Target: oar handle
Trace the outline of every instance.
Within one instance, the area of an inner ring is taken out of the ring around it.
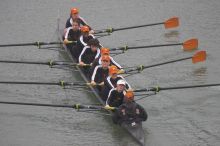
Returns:
[[[160,87],[150,87],[150,88],[136,89],[132,91],[135,92],[146,92],[155,91],[159,92],[160,90],[159,91]]]
[[[96,34],[105,33],[111,34],[114,30],[114,28],[106,28],[108,29],[100,30],[95,30],[95,34],[94,32],[95,36]]]
[[[39,45],[50,45],[59,44],[63,44],[63,42],[36,42],[37,47]],[[76,41],[69,41],[68,44],[76,43]]]
[[[88,105],[74,104],[74,106],[73,107],[78,110],[81,109],[95,109],[102,110],[105,108],[102,106],[98,106]]]

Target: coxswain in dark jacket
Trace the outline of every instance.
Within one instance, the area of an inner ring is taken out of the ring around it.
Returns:
[[[92,71],[97,65],[101,65],[102,61],[101,63],[101,57],[103,55],[109,55],[110,57],[110,65],[115,65],[119,70],[123,70],[122,69],[121,65],[116,62],[110,55],[110,53],[109,48],[101,48],[101,56],[99,56],[98,58],[93,61],[92,66]]]
[[[121,105],[119,107],[114,114],[113,118],[113,122],[116,124],[123,124],[123,123],[127,124],[131,124],[131,126],[135,126],[138,124],[136,123],[141,123],[142,121],[146,121],[148,117],[147,113],[146,112],[143,107],[142,107],[134,101],[134,93],[131,91],[127,91],[127,92],[124,97],[124,103]]]
[[[78,41],[77,42],[77,57],[78,55],[77,59],[78,58],[82,51],[85,46],[87,46],[87,44],[89,41],[90,40],[96,38],[91,34],[89,32],[89,27],[87,26],[82,26],[81,29],[81,34],[83,35],[80,36]]]
[[[125,83],[125,88],[126,90],[131,89],[131,87],[126,81],[123,76],[119,75],[118,74],[119,71],[117,67],[113,65],[112,64],[109,68],[109,76],[105,79],[104,84],[104,86],[102,91],[102,95],[101,97],[103,98],[104,102],[108,96],[109,92],[112,88],[116,88],[117,84],[117,81],[120,80],[124,80],[126,84]]]
[[[85,19],[80,16],[79,15],[79,9],[77,8],[72,8],[70,14],[70,18],[68,18],[68,20],[66,22],[66,28],[68,28],[72,26],[73,25],[73,21],[75,20],[79,21],[81,27],[81,24],[83,26],[87,25],[88,26],[90,30],[92,30],[91,32],[93,32],[93,31],[89,25],[88,24],[85,20],[83,20]]]
[[[106,101],[106,105],[105,108],[112,107],[118,107],[123,103],[124,99],[124,95],[126,82],[123,80],[119,80],[117,83],[117,87],[110,90],[108,97]]]
[[[76,43],[70,43],[73,41],[75,42],[79,40],[79,38],[81,35],[81,31],[79,26],[79,22],[76,20],[74,20],[72,26],[72,27],[67,28],[67,29],[66,33],[64,37],[64,44],[66,44],[66,45],[70,50],[71,53],[73,57],[77,59],[76,56],[77,58],[76,53]]]

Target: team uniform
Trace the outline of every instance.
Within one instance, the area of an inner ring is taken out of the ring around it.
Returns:
[[[76,17],[77,21],[79,21],[80,25],[85,26],[85,25],[89,27],[91,31],[91,28],[88,24],[85,20],[83,20],[85,19],[80,16],[79,15],[77,19]],[[72,17],[71,17],[67,19],[66,24],[66,28],[71,27],[73,23],[73,21]]]
[[[90,34],[86,37],[82,35],[80,37],[78,41],[77,42],[77,49],[76,54],[77,58],[78,58],[82,51],[84,47],[86,47],[88,42],[90,42],[88,41],[95,38],[94,35]]]
[[[117,81],[123,79],[121,80],[125,80],[123,76],[119,75],[116,75],[118,76],[114,79],[109,76],[106,78],[105,82],[106,84],[104,85],[108,86],[109,89],[115,88],[117,84]],[[126,83],[126,89],[127,89],[131,88],[129,84],[125,81]]]
[[[67,31],[64,37],[64,39],[68,40],[69,41],[78,41],[81,35],[81,33],[80,29],[76,30],[75,29],[74,31],[72,27],[68,27],[70,28],[67,28]],[[70,47],[70,51],[73,57],[74,56],[75,58],[79,58],[77,56],[77,48],[76,44],[72,43],[74,44],[66,44],[69,49]]]
[[[122,80],[124,80],[126,83],[125,87],[126,89],[130,89],[131,87],[125,80],[123,76],[119,75],[118,74],[116,78],[111,78],[111,76],[108,76],[104,81],[104,86],[102,92],[102,97],[105,101],[108,96],[109,92],[111,89],[116,87],[117,85],[117,81]]]
[[[100,65],[99,65],[97,66],[96,66],[93,72],[91,79],[91,81],[96,81],[94,82],[99,83],[104,82],[105,78],[107,78],[109,70],[107,69],[109,68],[105,69]]]
[[[116,88],[114,88],[110,90],[108,97],[106,101],[106,105],[108,105],[112,107],[120,107],[118,106],[122,105],[124,98],[124,92],[123,91],[119,92]]]
[[[89,46],[85,46],[87,47],[84,47],[79,57],[79,62],[83,61],[85,64],[91,64],[95,58],[96,59],[100,54],[100,49],[97,49],[97,51],[93,52]]]
[[[80,29],[76,30],[76,31],[72,29],[74,28],[70,27],[66,29],[68,30],[67,31],[64,37],[64,38],[69,40],[70,41],[76,41],[80,38],[81,34],[81,33]]]

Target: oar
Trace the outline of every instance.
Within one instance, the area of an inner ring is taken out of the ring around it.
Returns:
[[[59,44],[63,44],[63,42],[34,42],[30,43],[24,43],[10,44],[0,44],[0,47],[5,47],[20,46],[37,46],[39,48],[44,45],[52,45]],[[71,41],[68,43],[77,43],[75,41]]]
[[[102,33],[111,33],[115,31],[119,31],[124,30],[137,28],[144,27],[153,26],[160,25],[164,25],[166,29],[178,27],[179,25],[179,19],[178,17],[174,17],[172,18],[171,18],[163,22],[148,24],[133,26],[118,28],[110,28],[102,30],[95,30],[95,34]]]
[[[115,51],[119,50],[124,52],[128,50],[134,49],[149,48],[158,47],[173,46],[182,46],[184,51],[191,51],[198,48],[198,39],[194,38],[192,39],[190,39],[184,42],[180,43],[163,44],[154,45],[138,46],[132,47],[126,46],[114,48],[110,48],[111,51]]]
[[[220,86],[220,83],[215,83],[211,84],[208,84],[194,85],[178,86],[174,87],[154,87],[139,89],[134,90],[134,92],[143,92],[154,91],[158,92],[164,90],[172,90],[179,89],[194,88],[207,87],[216,86]]]
[[[141,65],[135,68],[123,71],[125,72],[123,73],[130,73],[135,71],[139,72],[145,70],[143,69],[154,67],[163,65],[172,63],[181,61],[185,60],[192,59],[192,62],[195,63],[201,62],[206,60],[206,51],[201,51],[197,52],[192,56],[179,59],[168,61],[164,62],[151,65],[146,65],[148,66]],[[129,67],[127,68],[131,68],[133,67]]]
[[[84,86],[88,84],[81,82],[66,82],[62,81],[56,82],[33,82],[17,81],[0,81],[0,84],[21,84],[26,85],[24,84],[29,85],[57,85],[62,87],[69,86]]]
[[[92,86],[91,83],[77,82],[67,82],[63,81],[55,82],[39,82],[35,81],[37,82],[31,81],[32,82],[22,81],[0,81],[0,84],[18,84],[22,85],[20,84],[27,85],[56,85],[60,86],[64,88],[66,86]],[[96,86],[102,86],[102,84],[95,84],[97,85],[93,85]]]
[[[24,64],[30,64],[45,65],[49,65],[51,67],[57,65],[61,65],[76,66],[81,66],[80,64],[76,63],[67,62],[61,61],[55,61],[49,60],[51,61],[44,62],[38,61],[40,62],[36,61],[17,61],[13,60],[15,61],[11,60],[0,60],[0,63],[9,63]],[[89,64],[85,64],[82,66],[92,66]]]
[[[36,103],[20,102],[16,102],[4,101],[0,101],[0,104],[4,104],[17,105],[25,105],[36,106],[51,107],[58,107],[69,108],[78,109],[76,110],[83,109],[93,109],[102,110],[106,110],[105,107],[101,106],[87,105],[75,104],[71,105],[55,104],[50,104]],[[108,110],[115,110],[112,108],[110,109]]]

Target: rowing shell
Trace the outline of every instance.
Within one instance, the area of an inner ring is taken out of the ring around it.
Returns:
[[[122,123],[120,126],[128,132],[141,146],[144,146],[145,144],[145,142],[144,131],[142,127],[142,123],[136,123],[135,127],[130,124]],[[90,86],[91,91],[92,89],[92,94],[93,92],[95,96],[99,101],[99,102],[103,104],[104,107],[105,103],[99,95],[97,90],[94,88]],[[62,48],[63,49],[65,50],[71,60],[75,63],[76,61],[76,59],[71,55],[70,50],[66,45],[63,45]],[[81,67],[77,67],[77,69],[78,69],[81,76],[86,83],[91,81],[88,80],[90,79],[88,79],[80,68]],[[63,29],[57,29],[59,30],[58,32],[58,36],[60,41],[63,42]],[[113,114],[110,110],[109,112],[113,117]]]

